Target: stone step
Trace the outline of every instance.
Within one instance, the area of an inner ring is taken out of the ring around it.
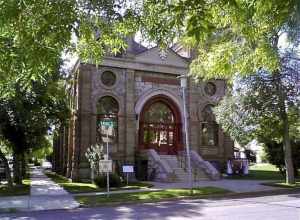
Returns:
[[[164,155],[160,155],[161,158],[168,159],[176,159],[177,161],[177,157],[175,156]]]
[[[176,177],[176,180],[181,182],[188,181],[186,180],[190,177],[189,176],[188,172],[181,167],[180,166],[180,162],[175,155],[160,155],[161,160],[163,160],[169,165]],[[194,181],[202,180],[206,180],[208,179],[204,171],[199,170],[196,172],[198,172],[196,177],[194,177],[194,173],[192,173],[192,177]]]

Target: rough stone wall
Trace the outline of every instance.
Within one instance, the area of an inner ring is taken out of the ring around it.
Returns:
[[[80,65],[78,72],[77,84],[78,82],[77,91],[77,96],[78,108],[75,112],[76,117],[75,118],[75,140],[73,154],[73,160],[72,167],[71,178],[75,180],[81,179],[82,180],[89,179],[90,177],[89,169],[89,165],[84,153],[91,143],[91,137],[90,137],[92,129],[91,128],[91,94],[91,69],[89,65]]]

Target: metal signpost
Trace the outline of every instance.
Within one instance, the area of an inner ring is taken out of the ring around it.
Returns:
[[[99,163],[99,171],[102,172],[106,172],[107,174],[107,196],[109,196],[109,172],[112,172],[112,160],[107,160],[105,157],[105,160],[100,160]]]
[[[122,169],[124,174],[125,173],[126,173],[127,187],[128,185],[128,181],[129,173],[133,173],[134,171],[134,169],[132,165],[123,165]]]
[[[185,138],[186,149],[188,168],[188,175],[189,187],[192,193],[192,179],[191,162],[190,153],[189,138],[188,127],[189,129],[188,120],[188,113],[186,103],[186,98],[187,80],[188,80],[187,77],[189,77],[185,74],[183,74],[178,78],[180,78],[182,91],[183,100],[184,114],[184,120]]]
[[[105,124],[106,134],[106,155],[104,155],[104,160],[100,160],[99,163],[99,168],[100,172],[106,172],[107,176],[107,195],[109,198],[109,190],[110,186],[109,181],[109,172],[112,172],[112,160],[109,160],[109,127],[110,124],[108,123]]]

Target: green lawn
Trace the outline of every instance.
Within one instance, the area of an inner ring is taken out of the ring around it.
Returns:
[[[293,189],[300,189],[300,181],[296,181],[296,183],[294,184],[288,184],[282,181],[283,182],[277,182],[267,183],[263,183],[263,185],[271,186],[276,187],[284,188]]]
[[[285,178],[274,165],[268,164],[256,164],[249,167],[249,174],[244,176],[234,175],[226,177],[226,178],[231,179],[240,179],[259,180],[284,180]]]
[[[69,181],[68,179],[60,175],[56,174],[52,172],[46,172],[45,174],[55,182],[57,183],[70,193],[80,193],[97,192],[101,192],[106,191],[106,188],[99,188],[94,184],[90,183],[74,182]],[[120,190],[142,189],[148,188],[154,186],[152,185],[147,183],[137,182],[130,182],[128,186],[124,185],[122,187],[116,188],[110,188],[111,191]]]
[[[205,187],[201,188],[193,188],[193,194],[191,194],[189,189],[170,189],[158,191],[142,192],[133,193],[111,194],[108,198],[106,195],[96,196],[75,196],[75,199],[83,206],[88,207],[106,205],[104,204],[131,202],[129,203],[150,202],[155,202],[168,199],[177,198],[194,197],[199,198],[210,195],[223,194],[229,193],[230,191],[221,188],[211,187]]]
[[[0,185],[0,196],[12,196],[29,195],[30,193],[30,179],[27,179],[23,180],[23,185],[13,186],[12,188],[8,188],[7,185]]]

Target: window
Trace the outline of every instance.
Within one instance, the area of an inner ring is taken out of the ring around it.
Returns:
[[[102,73],[101,78],[101,82],[106,86],[110,87],[114,85],[116,81],[116,76],[113,72],[109,71],[106,71]]]
[[[148,110],[145,114],[144,119],[145,122],[164,123],[174,123],[174,116],[172,112],[168,106],[162,102],[157,102],[153,104],[152,104]]]
[[[218,144],[218,126],[216,122],[215,123],[215,118],[212,110],[213,106],[212,105],[208,105],[203,109],[202,114],[203,120],[201,124],[201,139],[202,145],[207,146],[217,146]]]
[[[145,112],[144,117],[144,143],[153,144],[158,145],[156,146],[164,145],[168,145],[172,146],[173,144],[174,126],[175,121],[173,112],[170,109],[167,105],[162,102],[157,102],[153,104],[152,104],[149,109]]]
[[[163,96],[157,96],[148,101],[143,108],[141,115],[139,127],[139,149],[152,149],[156,150],[159,154],[177,154],[177,152],[181,146],[181,128],[180,115],[176,105],[171,101],[167,98]]]
[[[209,96],[211,96],[215,95],[216,91],[216,86],[215,84],[211,82],[207,82],[205,85],[204,89],[205,93]]]
[[[109,96],[105,96],[100,99],[97,104],[97,126],[96,124],[97,133],[96,140],[98,144],[102,144],[107,142],[111,144],[113,144],[117,142],[118,126],[118,115],[119,107],[118,103],[113,97]]]

